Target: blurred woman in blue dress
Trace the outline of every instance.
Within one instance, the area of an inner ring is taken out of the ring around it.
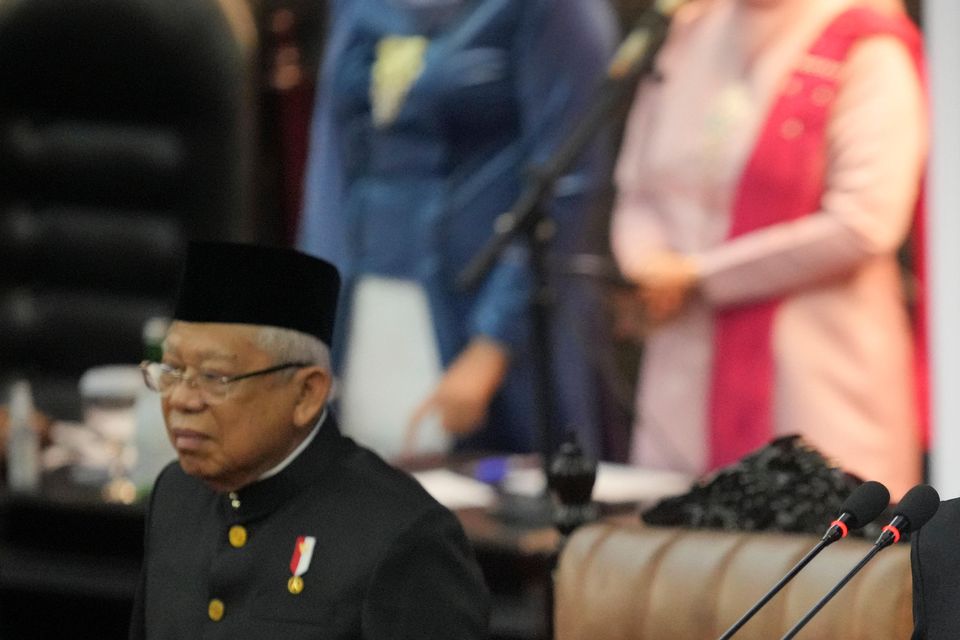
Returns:
[[[350,0],[331,3],[332,21],[317,97],[306,180],[305,205],[298,237],[299,248],[335,262],[346,280],[336,355],[341,385],[340,412],[345,431],[388,457],[449,448],[522,452],[536,449],[530,322],[531,273],[527,246],[520,240],[509,247],[477,288],[466,292],[455,287],[456,276],[493,235],[496,218],[509,209],[522,190],[529,168],[546,159],[590,103],[607,66],[617,33],[612,10],[604,0]],[[557,433],[575,426],[586,449],[597,452],[599,424],[598,374],[590,362],[591,342],[601,336],[593,284],[553,274],[557,303],[553,321]],[[547,208],[558,229],[551,245],[554,264],[579,250],[588,216],[608,183],[611,154],[600,137],[558,184]]]

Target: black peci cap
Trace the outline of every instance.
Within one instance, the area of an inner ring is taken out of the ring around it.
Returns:
[[[337,269],[328,262],[291,249],[222,242],[190,242],[173,319],[191,322],[233,323],[272,326],[291,329],[315,336],[329,346],[332,338],[340,280]]]

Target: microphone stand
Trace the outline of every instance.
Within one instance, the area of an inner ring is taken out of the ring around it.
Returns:
[[[611,68],[590,107],[568,136],[545,162],[531,170],[524,189],[509,211],[501,215],[496,222],[494,236],[474,256],[457,277],[457,286],[462,290],[474,289],[488,273],[507,246],[517,238],[523,238],[529,247],[534,286],[531,302],[534,368],[534,401],[542,469],[549,489],[550,481],[550,462],[556,447],[556,436],[554,428],[554,405],[551,319],[554,305],[554,295],[550,285],[547,264],[548,246],[554,231],[553,223],[546,215],[547,199],[552,196],[555,184],[573,165],[586,147],[609,121],[613,112],[634,90],[641,77],[652,72],[656,55],[666,38],[669,22],[668,16],[647,12],[648,39],[642,53],[630,58],[626,68]]]
[[[841,590],[884,546],[874,545],[866,555],[845,575],[843,579],[839,582],[807,612],[807,614],[799,621],[783,636],[781,640],[789,640],[795,637],[798,632]]]
[[[784,576],[758,601],[731,626],[718,640],[727,640],[732,637],[740,629],[771,599],[789,582],[815,557],[826,547],[833,542],[824,539],[819,542]]]

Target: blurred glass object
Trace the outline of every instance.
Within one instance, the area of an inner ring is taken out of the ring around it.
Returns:
[[[22,493],[37,493],[40,487],[40,445],[39,436],[32,423],[34,407],[30,383],[25,380],[18,380],[12,384],[10,395],[7,455],[6,465],[8,487],[10,491]]]

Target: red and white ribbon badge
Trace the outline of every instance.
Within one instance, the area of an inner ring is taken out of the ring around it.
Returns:
[[[290,566],[291,571],[294,576],[301,576],[306,573],[309,567],[317,538],[310,536],[299,536],[296,541],[295,548],[291,559]]]

